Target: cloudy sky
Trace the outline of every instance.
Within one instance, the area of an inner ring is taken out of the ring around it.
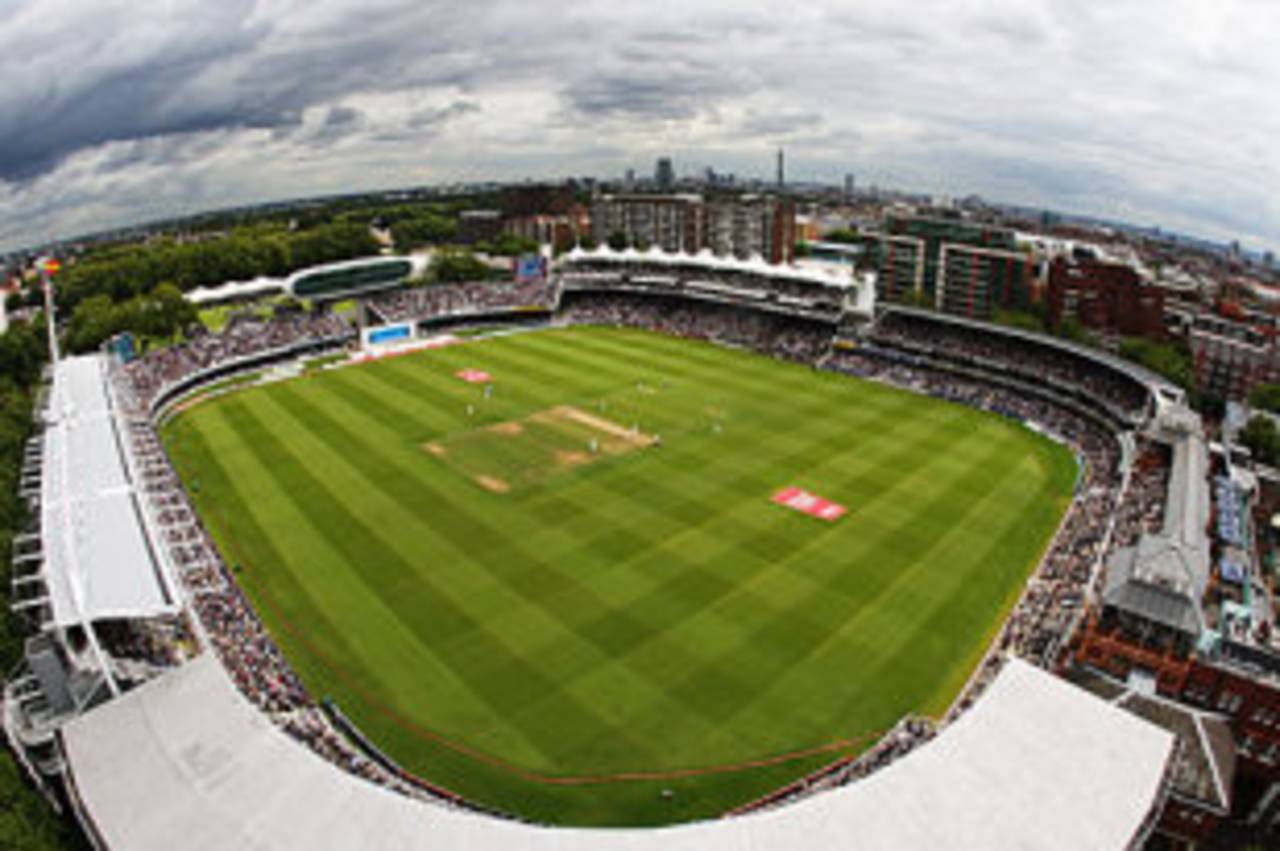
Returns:
[[[697,0],[625,2],[366,0],[0,0],[0,250],[120,224],[240,203],[333,192],[465,180],[650,172],[655,156],[671,155],[682,174],[710,166],[744,175],[769,175],[775,146],[785,145],[792,178],[838,181],[849,171],[866,184],[1032,204],[1173,228],[1262,248],[1280,248],[1280,50],[1280,4],[1269,0],[858,0],[760,3]]]

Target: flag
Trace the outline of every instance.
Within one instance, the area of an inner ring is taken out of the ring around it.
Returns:
[[[61,268],[60,262],[55,258],[49,258],[44,260],[41,266],[44,273],[49,275],[53,275],[59,272]]]

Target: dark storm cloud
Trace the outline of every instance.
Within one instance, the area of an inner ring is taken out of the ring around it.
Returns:
[[[437,127],[447,123],[453,119],[466,115],[480,112],[481,108],[478,103],[468,100],[457,100],[444,107],[434,107],[417,110],[410,115],[406,123],[407,127],[414,130],[421,130]]]
[[[568,87],[565,92],[575,110],[583,114],[606,116],[628,115],[648,118],[675,119],[691,117],[700,109],[705,100],[704,93],[696,89],[687,89],[672,85],[671,81],[655,77],[644,79],[628,76],[607,76],[580,81]]]
[[[810,132],[823,123],[823,116],[816,111],[802,111],[780,110],[775,112],[762,113],[755,111],[748,111],[740,126],[740,131],[747,136],[759,136],[782,137],[802,132]]]
[[[632,46],[621,48],[619,58],[627,67],[623,70],[611,70],[586,75],[562,88],[562,94],[574,112],[586,117],[682,120],[713,112],[724,100],[750,92],[756,83],[749,69],[725,67],[689,59],[675,60],[663,51],[647,51]]]
[[[851,171],[907,188],[1134,217],[1221,236],[1280,242],[1280,170],[1271,154],[1280,119],[1270,105],[1280,69],[1269,35],[1280,28],[1280,6],[1251,0],[1079,0],[915,0],[822,0],[744,4],[730,0],[662,0],[640,5],[592,0],[556,7],[527,0],[168,0],[0,0],[0,244],[10,245],[205,207],[376,186],[590,173],[607,176],[666,155],[751,176],[771,170],[773,144],[784,144],[794,173],[836,176]]]
[[[252,6],[241,1],[212,4],[165,36],[159,44],[147,44],[144,37],[109,40],[97,50],[83,51],[82,39],[95,37],[94,26],[108,27],[126,22],[109,13],[100,16],[91,8],[79,10],[69,6],[62,23],[79,31],[64,44],[47,44],[6,60],[21,67],[4,76],[6,92],[0,99],[0,179],[25,180],[51,170],[69,154],[104,142],[210,130],[234,124],[261,124],[273,118],[223,98],[185,99],[173,96],[188,86],[209,67],[252,50],[266,34],[266,28],[244,20]],[[22,75],[45,50],[45,61],[67,62],[71,71],[46,80]]]
[[[336,101],[353,92],[375,89],[394,90],[420,85],[459,83],[484,60],[461,58],[450,51],[448,26],[416,26],[431,17],[429,8],[410,3],[382,10],[351,8],[326,18],[304,6],[296,14],[319,18],[303,32],[291,32],[283,20],[262,19],[258,5],[247,0],[220,0],[216,3],[180,2],[166,17],[142,7],[121,9],[27,4],[45,18],[44,28],[59,34],[49,46],[50,76],[40,77],[11,53],[1,63],[7,92],[0,95],[0,179],[23,182],[51,171],[73,153],[106,143],[237,128],[274,130],[278,139],[294,132],[307,108]],[[339,125],[327,120],[319,142],[341,135]],[[15,46],[16,33],[9,43],[0,35],[0,50]],[[454,19],[465,19],[467,12],[459,10]],[[433,61],[420,61],[425,52]]]
[[[323,146],[332,144],[359,131],[364,123],[364,115],[359,109],[345,106],[332,106],[328,110],[320,126],[307,139],[307,143],[313,146]]]

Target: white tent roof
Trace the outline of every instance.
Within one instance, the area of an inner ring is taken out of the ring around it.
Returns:
[[[215,659],[207,655],[64,726],[65,749],[80,798],[107,845],[115,851],[169,851],[177,840],[188,851],[223,849],[453,848],[537,851],[756,851],[803,848],[901,849],[906,848],[990,849],[1001,848],[1047,851],[1125,849],[1157,801],[1174,736],[1026,663],[1011,660],[980,702],[929,744],[860,782],[758,815],[659,829],[561,829],[532,827],[409,800],[339,771],[278,730],[236,691]]]
[[[637,263],[705,270],[709,272],[734,272],[845,289],[860,284],[851,275],[846,267],[825,268],[812,265],[787,265],[767,263],[759,254],[745,260],[730,256],[720,257],[705,249],[695,254],[663,251],[660,247],[653,246],[643,251],[630,247],[616,251],[604,244],[590,250],[575,247],[560,257],[561,263],[570,264],[587,261],[608,262],[622,264]]]
[[[215,287],[198,287],[185,294],[186,300],[196,305],[239,299],[246,299],[287,292],[287,279],[262,276],[249,281],[239,282],[228,282]]]
[[[65,358],[56,365],[44,441],[40,510],[45,579],[55,624],[61,626],[107,618],[145,617],[178,611],[178,604],[166,563],[149,541],[145,508],[135,490],[127,459],[126,436],[120,432],[110,394],[104,355]]]

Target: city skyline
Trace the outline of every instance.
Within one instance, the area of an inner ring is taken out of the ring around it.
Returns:
[[[958,197],[975,194],[997,201],[1160,227],[1266,251],[1280,245],[1279,171],[1264,153],[1280,121],[1261,107],[1280,72],[1265,43],[1280,10],[1247,0],[1217,4],[1071,4],[1009,0],[902,13],[891,3],[817,4],[802,9],[700,2],[636,13],[587,3],[565,20],[519,4],[480,4],[463,9],[385,2],[369,12],[348,3],[169,4],[163,12],[125,4],[16,3],[0,35],[7,89],[0,97],[0,249],[203,210],[293,197],[453,182],[648,172],[658,156],[672,156],[678,176],[705,166],[771,181],[776,148],[786,148],[788,180],[842,184],[845,172],[857,173],[859,183]]]

